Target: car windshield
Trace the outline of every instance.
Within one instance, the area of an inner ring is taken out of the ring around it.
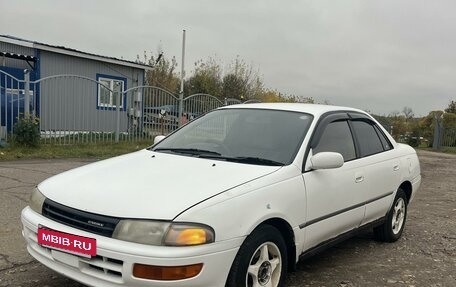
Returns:
[[[306,113],[266,109],[230,108],[213,111],[183,127],[153,147],[152,150],[159,152],[164,152],[222,160],[253,164],[268,165],[287,165],[292,162],[307,132],[313,117]]]

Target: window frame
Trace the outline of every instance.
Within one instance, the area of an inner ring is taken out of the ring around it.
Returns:
[[[346,120],[349,126],[352,137],[355,147],[356,158],[349,161],[344,161],[344,162],[349,162],[367,157],[389,151],[393,150],[395,148],[389,139],[384,133],[377,123],[367,115],[356,111],[339,110],[337,111],[330,111],[325,113],[320,116],[312,132],[310,140],[308,145],[307,145],[302,164],[301,170],[302,174],[313,170],[306,170],[306,163],[307,163],[310,151],[312,149],[317,145],[322,135],[324,130],[329,123],[336,121]],[[357,136],[352,124],[352,120],[362,120],[367,122],[374,127],[374,131],[375,130],[383,148],[381,152],[362,157],[360,153],[360,144]],[[382,142],[380,137],[382,135],[389,145],[391,149],[386,149]],[[377,130],[382,134],[380,136],[377,131]]]
[[[102,103],[100,102],[101,98],[101,93],[102,85],[99,81],[109,81],[110,83],[109,89],[113,90],[115,81],[122,83],[120,92],[121,102],[120,107],[120,111],[126,111],[126,96],[123,92],[127,89],[127,79],[123,77],[96,73],[97,87],[97,100],[96,102],[98,110],[117,111],[117,107],[116,103],[113,103],[113,92],[109,91],[110,103],[108,104]]]

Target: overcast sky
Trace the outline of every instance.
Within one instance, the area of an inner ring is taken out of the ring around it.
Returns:
[[[155,52],[161,47],[166,56],[181,58],[182,30],[187,29],[186,69],[188,75],[196,60],[215,56],[226,66],[238,55],[248,63],[259,69],[266,86],[285,93],[314,98],[318,102],[328,101],[333,104],[356,107],[376,113],[383,114],[402,110],[405,105],[411,107],[416,115],[426,115],[429,111],[446,108],[450,100],[456,100],[456,0],[316,0],[312,1],[220,0],[52,0],[0,0],[0,33],[55,45],[61,45],[87,52],[133,60],[145,50]]]

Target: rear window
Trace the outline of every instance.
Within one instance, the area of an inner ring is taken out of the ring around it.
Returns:
[[[360,147],[360,156],[363,157],[382,152],[384,149],[381,141],[373,125],[365,121],[359,121],[355,120],[351,122],[355,131]]]

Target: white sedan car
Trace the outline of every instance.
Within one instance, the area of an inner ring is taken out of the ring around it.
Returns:
[[[366,228],[373,228],[377,240],[392,242],[398,240],[404,229],[408,205],[418,190],[421,181],[419,161],[413,148],[396,142],[371,116],[360,110],[342,107],[301,104],[247,104],[220,108],[186,125],[147,149],[80,167],[45,180],[32,193],[30,205],[22,211],[23,234],[30,254],[49,268],[90,286],[229,286],[283,286],[287,271],[293,269],[298,261]]]

